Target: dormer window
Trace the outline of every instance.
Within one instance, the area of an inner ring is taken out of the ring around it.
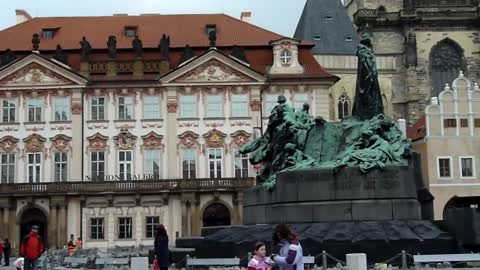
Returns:
[[[327,21],[333,21],[333,17],[331,16],[326,16],[325,19]]]
[[[345,41],[349,42],[353,41],[353,40],[352,36],[347,36],[346,38],[345,36]]]
[[[57,30],[58,29],[42,29],[42,38],[45,39],[53,39],[54,36]]]
[[[128,37],[135,37],[137,34],[137,27],[135,26],[126,26],[124,32],[125,36]]]
[[[291,63],[292,59],[292,53],[288,50],[283,50],[280,55],[280,59],[282,64],[287,65]]]
[[[321,36],[319,35],[317,35],[313,37],[313,40],[318,41],[322,40],[321,39]]]
[[[206,35],[210,35],[210,32],[218,30],[216,28],[216,25],[214,24],[207,24],[206,27]]]

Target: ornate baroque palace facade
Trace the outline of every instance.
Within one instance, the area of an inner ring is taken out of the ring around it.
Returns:
[[[0,32],[0,48],[3,52],[0,73],[0,236],[11,238],[15,248],[31,224],[38,224],[48,247],[64,247],[69,236],[82,237],[86,247],[105,247],[153,243],[153,228],[160,223],[165,225],[171,239],[199,234],[202,227],[241,223],[242,191],[252,186],[256,168],[249,166],[247,156],[237,153],[238,148],[262,132],[269,112],[276,103],[277,95],[283,94],[295,108],[310,103],[310,114],[329,118],[328,90],[338,79],[322,69],[311,53],[312,43],[287,38],[249,24],[249,13],[244,13],[241,20],[224,15],[158,15],[90,17],[32,18],[25,11],[17,10],[18,24]]]

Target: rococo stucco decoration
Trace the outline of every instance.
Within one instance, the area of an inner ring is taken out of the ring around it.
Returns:
[[[214,129],[203,135],[203,136],[206,140],[206,144],[208,147],[215,148],[220,148],[224,147],[224,139],[226,136],[227,135],[223,133],[218,130]]]
[[[248,77],[236,71],[222,63],[216,60],[211,60],[180,77],[175,81],[249,81]]]
[[[113,137],[115,144],[115,146],[119,149],[125,150],[134,148],[136,140],[137,137],[132,134],[126,129],[122,129],[118,136]]]
[[[17,146],[18,139],[11,136],[6,136],[1,139],[0,140],[0,148],[5,152],[11,152],[15,150]]]
[[[180,142],[178,142],[188,148],[192,148],[193,146],[198,145],[198,143],[197,139],[200,136],[190,131],[186,131],[178,136],[180,140]]]
[[[63,150],[67,149],[70,145],[70,140],[71,142],[72,138],[63,134],[59,134],[49,139],[52,141],[52,147],[57,150]]]
[[[101,134],[97,132],[93,135],[89,137],[87,137],[87,139],[89,142],[89,148],[96,149],[102,149],[107,147],[107,143],[108,137]]]
[[[38,134],[34,133],[23,140],[25,143],[25,148],[27,152],[43,152],[44,150],[44,144],[46,140],[45,138]]]
[[[34,85],[42,84],[46,85],[55,84],[59,84],[64,85],[72,83],[68,80],[59,76],[50,70],[36,63],[32,63],[17,71],[3,80],[5,85]]]
[[[146,135],[141,137],[143,140],[143,147],[148,148],[159,148],[163,146],[162,143],[163,136],[161,135],[159,135],[152,131]]]
[[[240,130],[235,132],[230,135],[232,139],[232,143],[240,147],[246,144],[251,136],[252,134],[249,133],[243,130]]]

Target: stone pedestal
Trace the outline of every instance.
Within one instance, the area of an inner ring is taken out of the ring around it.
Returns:
[[[264,187],[258,186],[244,193],[243,223],[247,225],[260,224],[293,223],[307,223],[357,221],[417,220],[421,220],[421,210],[417,197],[414,168],[410,166],[392,166],[379,170],[374,170],[365,175],[357,168],[345,168],[336,174],[330,169],[309,169],[284,172],[277,174],[277,184],[273,191],[267,191]]]
[[[367,270],[367,259],[366,254],[362,253],[355,253],[351,254],[347,254],[346,257],[347,270]]]

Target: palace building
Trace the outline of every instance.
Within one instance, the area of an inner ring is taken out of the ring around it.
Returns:
[[[309,102],[311,115],[329,118],[329,88],[339,79],[323,69],[311,54],[312,43],[281,36],[248,23],[250,13],[243,13],[241,20],[224,15],[150,15],[130,16],[31,18],[25,11],[17,10],[18,24],[0,32],[1,69],[0,76],[0,238],[9,237],[15,249],[31,224],[37,224],[48,248],[63,247],[71,234],[82,238],[85,248],[153,244],[153,230],[157,224],[164,224],[171,239],[199,235],[202,228],[219,225],[240,224],[242,219],[242,191],[252,186],[257,168],[250,166],[246,155],[239,154],[237,149],[262,133],[266,126],[268,115],[281,93],[297,109]]]

